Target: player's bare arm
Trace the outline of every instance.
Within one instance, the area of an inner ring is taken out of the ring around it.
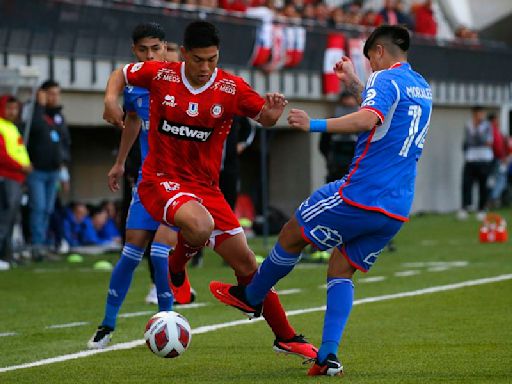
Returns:
[[[256,120],[265,127],[269,127],[274,126],[282,114],[284,109],[288,102],[282,94],[278,93],[268,93],[265,97],[265,103],[261,111],[259,116]]]
[[[121,95],[125,86],[125,80],[122,68],[118,68],[112,72],[107,83],[104,99],[104,108],[103,119],[109,123],[124,129],[123,117],[124,113],[118,101],[119,96]]]
[[[346,86],[346,90],[352,94],[356,97],[359,104],[363,101],[361,96],[364,86],[358,77],[355,71],[354,66],[351,60],[348,57],[344,56],[336,63],[333,69],[336,75]]]
[[[141,121],[135,112],[127,112],[124,122],[124,128],[121,135],[121,138],[117,156],[114,164],[108,174],[108,184],[111,191],[116,193],[120,188],[120,181],[124,174],[125,168],[125,164],[128,154],[137,138],[141,128]]]
[[[344,133],[348,134],[355,133],[359,133],[371,130],[376,125],[380,123],[378,116],[373,112],[363,109],[356,112],[337,118],[326,119],[327,128],[326,131],[332,133]],[[311,131],[311,119],[305,111],[298,109],[293,109],[289,111],[288,122],[291,127],[307,132]]]

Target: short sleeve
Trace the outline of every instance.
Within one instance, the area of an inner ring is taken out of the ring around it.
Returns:
[[[125,79],[126,84],[129,85],[145,88],[149,90],[151,89],[152,81],[155,76],[157,71],[165,65],[165,62],[150,61],[148,62],[141,62],[128,64],[123,68],[123,72]]]
[[[258,93],[251,88],[250,85],[241,78],[238,78],[236,92],[237,96],[235,109],[234,114],[236,115],[248,117],[252,119],[256,118],[260,113],[265,103],[265,99],[261,97]]]
[[[361,105],[361,109],[369,110],[375,113],[379,118],[381,123],[383,123],[385,118],[392,106],[399,96],[399,90],[397,84],[393,80],[388,71],[379,71],[372,74],[368,80],[365,90],[363,92],[362,97],[363,101]]]
[[[133,98],[131,94],[132,89],[131,86],[127,86],[124,90],[123,97],[123,109],[127,112],[135,112],[136,110],[135,106],[133,102]]]

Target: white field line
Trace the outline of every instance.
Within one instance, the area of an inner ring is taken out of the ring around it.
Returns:
[[[299,293],[303,290],[299,288],[293,288],[291,289],[279,290],[277,291],[278,295],[282,296],[283,295],[290,295]]]
[[[472,280],[446,285],[430,287],[418,290],[365,298],[353,301],[355,305],[391,300],[400,298],[416,296],[458,289],[466,287],[475,286],[509,280],[512,280],[512,274],[506,274],[493,277]],[[111,351],[131,349],[139,346],[145,344],[145,340],[135,340],[130,342],[120,343],[101,350],[91,350],[59,356],[28,363],[0,368],[0,373],[27,368],[35,367],[55,363],[71,360]],[[199,334],[211,332],[220,329],[241,325],[253,324],[264,319],[261,317],[251,321],[246,319],[204,326],[193,329],[191,334]],[[291,316],[322,311],[326,310],[324,305],[317,307],[288,311],[286,315]]]
[[[15,332],[3,332],[5,333],[0,333],[0,337],[3,337],[14,336],[18,334]]]
[[[387,278],[384,276],[371,276],[373,277],[361,278],[356,281],[356,283],[370,283],[383,281]]]
[[[51,329],[68,328],[81,326],[89,324],[89,322],[71,322],[73,323],[59,324],[47,326],[46,325],[45,329]]]
[[[393,274],[397,277],[406,277],[416,275],[421,273],[420,271],[416,270],[408,270],[406,271],[402,271],[396,272]]]

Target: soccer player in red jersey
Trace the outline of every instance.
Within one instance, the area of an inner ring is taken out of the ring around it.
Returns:
[[[229,132],[234,115],[247,116],[266,126],[273,126],[281,115],[287,102],[282,94],[270,93],[263,98],[252,89],[244,80],[217,67],[219,56],[219,39],[216,28],[208,22],[198,21],[189,24],[185,31],[184,46],[180,49],[185,62],[175,63],[149,62],[129,64],[113,72],[106,88],[104,119],[113,124],[122,125],[122,112],[116,100],[126,84],[147,88],[150,92],[150,109],[149,152],[143,166],[143,175],[139,190],[142,203],[151,215],[162,223],[155,234],[156,252],[166,253],[169,226],[179,227],[178,244],[171,258],[171,281],[174,293],[179,294],[184,281],[188,281],[185,275],[185,265],[196,252],[208,244],[233,268],[239,284],[249,284],[257,268],[254,254],[249,248],[242,228],[218,186],[220,167],[224,142]],[[264,301],[263,315],[275,334],[274,350],[310,358],[316,357],[316,348],[307,342],[302,335],[297,335],[289,323],[276,293],[271,290]]]

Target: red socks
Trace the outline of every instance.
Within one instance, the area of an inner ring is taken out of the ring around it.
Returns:
[[[295,336],[295,331],[289,322],[278,296],[276,292],[272,289],[267,295],[263,303],[263,315],[268,324],[277,338],[287,340]],[[254,273],[247,276],[237,276],[238,285],[248,285],[252,280]]]

